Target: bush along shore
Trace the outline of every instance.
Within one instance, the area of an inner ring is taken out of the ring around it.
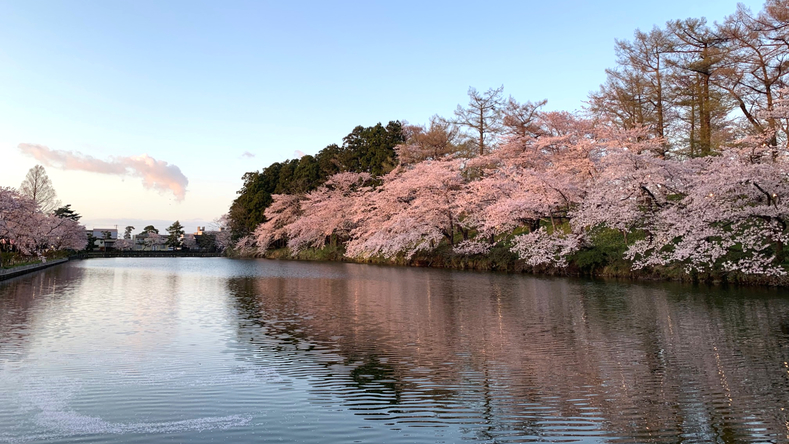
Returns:
[[[727,271],[721,268],[706,271],[690,270],[682,264],[656,266],[633,269],[633,262],[623,258],[627,246],[621,233],[614,230],[601,230],[594,236],[596,243],[580,249],[570,256],[562,267],[542,261],[535,265],[520,257],[504,244],[495,245],[487,254],[457,254],[449,244],[443,244],[430,251],[419,251],[408,257],[402,253],[389,257],[380,256],[348,257],[344,245],[329,242],[321,248],[307,248],[294,252],[286,246],[261,251],[257,249],[231,249],[226,252],[230,257],[263,258],[278,260],[326,261],[381,265],[423,267],[464,270],[489,271],[557,276],[600,277],[639,280],[666,280],[697,283],[789,286],[789,278],[784,275],[758,275]],[[789,270],[789,261],[785,260],[782,266]]]

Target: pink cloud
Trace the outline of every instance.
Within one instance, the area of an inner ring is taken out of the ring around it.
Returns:
[[[188,180],[177,166],[164,161],[158,160],[145,154],[139,156],[123,157],[114,157],[109,161],[101,160],[78,152],[59,150],[53,150],[44,145],[21,143],[17,146],[23,153],[31,156],[46,166],[67,170],[79,170],[105,174],[137,177],[141,178],[145,188],[162,192],[171,191],[178,201],[182,201],[185,197]]]

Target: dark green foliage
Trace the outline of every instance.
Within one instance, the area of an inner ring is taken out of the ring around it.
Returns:
[[[487,257],[491,264],[491,269],[500,270],[512,270],[514,265],[519,259],[517,255],[509,249],[511,248],[500,245],[496,245],[490,252]]]
[[[324,179],[341,172],[342,168],[340,161],[340,155],[342,148],[335,144],[331,144],[320,151],[315,157],[319,170],[319,177]]]
[[[375,355],[371,355],[364,358],[363,364],[354,367],[350,374],[351,378],[359,387],[363,387],[366,393],[386,394],[387,397],[394,393],[394,398],[389,403],[398,405],[402,394],[402,386],[397,379],[396,372],[393,366],[387,363],[382,363],[380,359]],[[355,359],[349,358],[345,364],[351,364]]]
[[[175,248],[180,247],[181,243],[181,238],[184,234],[184,228],[177,219],[172,225],[167,228],[168,234],[167,238],[166,245]]]
[[[367,172],[375,176],[386,174],[396,166],[397,160],[394,147],[405,140],[400,122],[394,121],[384,126],[380,123],[371,127],[357,126],[349,135],[344,138],[342,147],[335,144],[330,145],[320,151],[314,156],[309,155],[283,162],[276,162],[260,171],[246,173],[243,177],[244,183],[229,211],[230,227],[234,240],[250,233],[265,220],[264,211],[272,202],[271,194],[302,194],[313,190],[325,182],[330,176],[342,172]]]
[[[87,232],[87,244],[85,250],[88,251],[93,251],[95,247],[95,241],[98,239],[94,236],[92,231]]]
[[[402,131],[402,125],[398,122],[390,122],[385,128],[379,123],[373,127],[366,127],[358,126],[345,138],[339,158],[343,171],[366,172],[374,176],[378,176],[388,173],[396,166],[396,154],[394,150],[395,146],[405,141]]]
[[[232,204],[229,211],[229,220],[230,228],[235,239],[252,232],[259,223],[264,220],[264,211],[272,202],[271,194],[276,190],[276,180],[280,166],[278,162],[262,172],[249,172],[243,175],[244,184],[238,193],[239,195]],[[267,174],[268,170],[276,171],[277,175]]]
[[[623,258],[628,244],[645,237],[643,233],[637,232],[628,233],[627,240],[622,232],[604,227],[596,227],[589,233],[590,245],[577,251],[571,258],[569,262],[578,268],[580,272],[587,274],[603,273],[605,269],[614,274],[631,270],[631,263]]]
[[[572,256],[570,262],[575,264],[582,272],[592,274],[596,271],[600,271],[605,267],[617,262],[623,262],[622,258],[627,246],[624,235],[619,231],[603,227],[596,227],[589,234],[591,245],[581,249]]]
[[[6,252],[0,251],[0,268],[4,268],[9,267],[13,264],[13,260],[16,254],[17,253],[8,251]]]
[[[159,232],[159,230],[154,227],[155,226],[149,225],[145,227],[142,232],[145,233],[154,233],[158,234]]]
[[[54,216],[65,219],[66,218],[71,219],[78,222],[81,217],[82,216],[73,211],[70,204],[68,204],[59,208],[54,211]]]
[[[317,160],[312,155],[305,155],[299,159],[293,171],[290,187],[292,192],[306,192],[315,188],[317,183],[322,182],[320,175],[320,169]]]
[[[4,251],[6,252],[0,252],[0,268],[7,269],[29,265],[38,264],[42,262],[41,258],[24,255],[18,252]],[[66,258],[75,254],[74,250],[51,250],[43,253],[42,256],[46,258],[48,261]]]
[[[292,189],[294,172],[298,165],[298,159],[293,159],[278,165],[277,185],[274,191],[277,194],[287,194]]]
[[[198,248],[204,251],[216,251],[216,236],[212,234],[203,234],[196,237],[196,243]]]
[[[30,256],[26,256],[21,254],[17,252],[0,252],[0,268],[5,269],[24,266],[29,265],[37,264],[41,262],[41,260]]]

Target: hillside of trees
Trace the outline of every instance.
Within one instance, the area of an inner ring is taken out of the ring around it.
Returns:
[[[388,126],[356,127],[341,146],[331,145],[315,155],[275,165],[244,176],[245,182],[229,213],[230,223],[240,253],[266,256],[287,247],[286,255],[297,257],[307,251],[332,251],[332,257],[350,260],[500,268],[745,280],[785,283],[789,264],[786,258],[789,181],[789,91],[785,82],[789,63],[789,0],[770,0],[756,13],[741,6],[721,23],[709,24],[703,19],[676,20],[646,32],[636,31],[632,40],[616,41],[616,66],[608,70],[605,83],[588,97],[585,107],[579,112],[544,111],[545,100],[521,102],[505,95],[502,87],[481,92],[471,87],[467,106],[459,106],[451,118],[435,117],[422,126],[390,122]]]
[[[332,144],[319,151],[315,156],[309,155],[281,163],[277,162],[259,171],[245,173],[243,177],[244,183],[228,213],[229,223],[234,239],[249,235],[265,220],[264,212],[272,204],[272,194],[303,194],[314,190],[335,174],[342,172],[365,172],[378,176],[392,171],[397,163],[394,147],[404,142],[403,130],[400,122],[393,121],[384,126],[379,123],[372,127],[358,126],[344,138],[342,146]]]

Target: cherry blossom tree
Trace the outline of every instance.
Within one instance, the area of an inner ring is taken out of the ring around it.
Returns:
[[[408,259],[417,252],[433,250],[443,239],[453,246],[456,231],[461,228],[459,221],[462,210],[458,197],[463,193],[463,179],[460,160],[445,161],[427,161],[405,168],[401,167],[391,172],[384,180],[384,184],[379,188],[366,194],[363,199],[357,199],[355,212],[359,214],[358,225],[351,233],[351,238],[346,247],[346,255],[353,257],[369,257],[374,256],[393,257],[401,253]]]
[[[257,244],[254,235],[249,235],[241,237],[237,240],[234,246],[236,253],[244,257],[256,257],[261,253],[265,251],[265,249],[260,249]]]
[[[582,203],[573,213],[573,224],[576,229],[587,229],[602,225],[619,231],[625,234],[637,229],[650,230],[656,213],[673,204],[671,200],[685,195],[688,191],[688,177],[694,173],[694,163],[665,160],[655,156],[649,152],[638,153],[621,149],[607,155],[600,163],[600,173],[596,179],[593,186],[589,188]]]
[[[156,232],[151,231],[146,233],[146,236],[142,240],[143,249],[151,251],[163,249],[167,241],[167,236],[160,235]]]
[[[534,109],[529,121],[521,121],[524,126],[528,124],[529,130],[513,131],[507,142],[497,151],[469,162],[468,167],[480,169],[479,178],[467,184],[468,193],[462,197],[466,216],[463,222],[464,226],[473,229],[481,236],[495,237],[525,226],[531,231],[536,231],[542,223],[550,223],[552,230],[570,217],[570,211],[581,202],[595,177],[600,159],[612,144],[607,139],[601,140],[595,137],[594,127],[590,122],[567,113],[538,113]]]
[[[120,238],[122,239],[117,239],[114,244],[114,249],[122,251],[131,250],[133,249],[135,244],[133,240],[132,239]]]
[[[215,229],[210,232],[214,237],[214,245],[218,252],[222,252],[231,244],[231,236],[230,223],[228,214],[225,214],[214,220],[212,225]]]
[[[330,236],[336,236],[342,241],[348,239],[352,230],[356,227],[354,209],[359,207],[354,202],[361,201],[369,190],[369,183],[372,176],[368,173],[355,173],[347,172],[337,174],[329,178],[324,185],[306,195],[300,203],[301,213],[299,217],[288,225],[285,230],[288,238],[288,246],[293,254],[306,248],[322,248]]]
[[[549,234],[545,227],[542,227],[537,230],[527,234],[521,235],[515,237],[511,251],[515,253],[529,265],[534,266],[545,264],[551,265],[562,268],[567,266],[567,258],[581,247],[583,243],[583,237],[579,235],[570,233],[565,233],[559,230],[553,232]]]
[[[34,200],[22,195],[12,188],[0,188],[0,237],[8,249],[14,249],[25,255],[37,254],[43,238],[43,225],[45,217],[40,211]]]
[[[53,214],[44,214],[34,200],[22,195],[12,188],[0,188],[0,242],[4,249],[14,249],[25,255],[40,255],[47,250],[53,249],[57,250],[68,249],[79,250],[84,248],[87,241],[85,228],[72,218],[64,218],[58,217]]]
[[[193,250],[193,249],[197,248],[197,242],[196,238],[194,234],[184,234],[182,239],[181,241],[181,245],[185,248],[189,250]],[[116,248],[117,246],[117,241],[116,243]]]
[[[84,226],[72,219],[49,216],[46,216],[44,223],[46,234],[46,243],[48,248],[59,250],[83,250],[87,244],[87,235]]]
[[[721,270],[746,274],[785,275],[787,271],[781,266],[785,247],[789,241],[789,232],[786,221],[789,216],[789,208],[786,204],[789,193],[789,170],[785,164],[771,162],[751,163],[742,158],[735,152],[729,151],[718,157],[697,159],[697,168],[689,179],[686,195],[675,204],[666,206],[654,216],[650,237],[632,244],[625,255],[633,261],[636,269],[654,265],[682,264],[687,272]]]
[[[12,240],[14,236],[16,223],[16,215],[18,210],[26,204],[29,204],[29,200],[24,199],[12,188],[4,187],[0,187],[0,245],[5,249],[12,249]]]
[[[266,250],[276,242],[287,242],[287,226],[297,220],[301,213],[301,196],[288,194],[275,194],[271,196],[273,201],[271,205],[266,209],[265,214],[266,221],[258,226],[250,239],[244,241],[244,245],[254,244],[261,252]]]

